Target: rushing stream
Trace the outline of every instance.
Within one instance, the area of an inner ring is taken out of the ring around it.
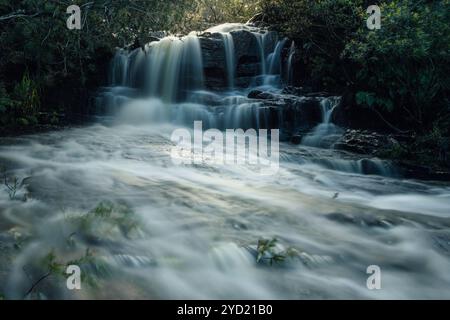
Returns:
[[[262,65],[250,88],[236,88],[234,50],[232,31],[248,27],[228,24],[209,31],[217,32],[224,46],[228,90],[211,92],[204,87],[200,41],[195,33],[181,39],[169,37],[147,45],[146,51],[118,52],[111,68],[110,84],[99,96],[100,110],[107,110],[94,125],[40,134],[1,139],[0,162],[5,165],[8,177],[16,176],[20,184],[11,192],[12,177],[0,190],[0,292],[8,298],[118,298],[129,299],[152,298],[222,299],[401,298],[449,298],[450,292],[450,184],[402,180],[386,162],[376,159],[366,159],[335,150],[320,143],[324,137],[339,135],[340,130],[330,122],[330,115],[339,98],[323,98],[321,104],[322,122],[304,138],[300,146],[281,141],[279,169],[274,175],[260,175],[245,166],[201,164],[175,165],[171,157],[173,131],[181,127],[192,128],[194,120],[201,120],[207,128],[269,128],[270,116],[257,100],[246,98],[250,90],[257,88],[276,93],[281,90],[282,73],[291,65],[293,50],[287,39],[279,39],[273,44],[271,52],[267,52],[267,34],[253,30]],[[84,276],[82,291],[68,291],[64,277],[55,272],[37,284],[28,296],[27,291],[49,270],[54,265],[81,264]],[[269,253],[257,260],[258,240],[278,238],[274,250],[284,258],[270,264]],[[368,290],[366,268],[371,265],[380,266],[382,274],[382,290]],[[284,47],[288,52],[286,62],[281,58]],[[368,166],[374,168],[374,174],[365,174]]]

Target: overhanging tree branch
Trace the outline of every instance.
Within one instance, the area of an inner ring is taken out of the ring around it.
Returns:
[[[40,15],[41,13],[42,12],[38,12],[33,14],[26,14],[22,11],[16,11],[18,12],[11,13],[7,15],[1,16],[0,17],[0,21],[5,21],[18,18],[32,18]]]

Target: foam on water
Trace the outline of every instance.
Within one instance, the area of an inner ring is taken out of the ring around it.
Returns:
[[[19,245],[20,249],[10,255],[11,265],[5,267],[0,249],[0,291],[10,298],[23,298],[35,279],[41,277],[40,263],[52,250],[60,261],[70,261],[84,255],[89,248],[96,260],[85,265],[83,269],[98,285],[75,293],[65,289],[65,281],[49,280],[36,290],[39,298],[128,298],[234,299],[387,298],[450,298],[450,251],[449,238],[450,187],[446,184],[426,183],[395,178],[394,169],[380,159],[362,158],[332,150],[332,143],[340,131],[330,119],[338,100],[332,97],[321,99],[322,123],[306,136],[299,147],[283,142],[280,146],[280,167],[275,175],[259,175],[249,167],[234,165],[192,164],[174,165],[171,156],[173,130],[186,127],[191,130],[194,121],[202,120],[204,129],[267,128],[273,117],[281,116],[246,96],[253,87],[220,92],[205,91],[199,38],[195,33],[181,38],[170,36],[131,52],[119,50],[112,63],[109,87],[103,88],[99,97],[100,110],[113,118],[87,127],[6,139],[0,144],[0,162],[7,165],[7,174],[17,176],[22,183],[15,196],[10,196],[7,186],[0,186],[0,244]],[[272,41],[275,35],[248,25],[226,24],[207,30],[223,35],[229,87],[233,87],[232,31],[243,30],[253,33],[261,66],[253,84],[278,94],[282,87],[282,64],[289,62],[288,75],[292,73],[293,47],[286,56],[283,52],[288,41]],[[298,254],[283,263],[272,265],[265,260],[257,262],[258,240],[279,238],[276,251],[295,250]],[[376,264],[382,268],[382,291],[369,291],[366,286],[366,267]],[[94,214],[99,202],[115,204],[112,211]],[[236,145],[238,150],[245,149],[245,143]]]

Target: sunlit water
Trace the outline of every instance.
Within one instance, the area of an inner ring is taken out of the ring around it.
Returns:
[[[256,175],[243,167],[194,165],[176,166],[172,164],[170,134],[175,127],[168,125],[96,125],[88,127],[4,140],[0,150],[1,160],[21,179],[26,178],[24,185],[12,201],[4,189],[0,194],[0,232],[5,235],[12,230],[27,238],[16,252],[6,274],[1,274],[0,280],[8,298],[22,298],[40,272],[24,272],[28,265],[30,269],[52,249],[62,262],[81,257],[86,248],[90,248],[103,268],[85,267],[96,281],[96,286],[85,285],[83,290],[75,292],[65,290],[65,278],[54,277],[44,280],[36,290],[45,298],[252,298],[256,299],[275,298],[307,299],[312,298],[442,298],[450,296],[449,224],[450,188],[431,184],[335,171],[311,163],[307,160],[321,155],[318,149],[282,144],[280,170],[273,176]],[[129,233],[99,219],[89,231],[80,232],[70,217],[88,213],[102,201],[109,201],[128,208],[138,226]],[[301,256],[274,265],[256,261],[254,250],[260,238],[268,239],[277,238],[280,246],[296,248]],[[366,287],[366,267],[378,264],[382,270],[382,291],[369,291]],[[339,214],[354,216],[354,222],[339,218]]]

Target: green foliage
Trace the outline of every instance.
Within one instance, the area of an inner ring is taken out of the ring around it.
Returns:
[[[298,257],[299,253],[296,249],[290,247],[285,250],[280,249],[277,245],[278,239],[274,238],[272,239],[259,239],[257,246],[257,253],[256,262],[259,263],[263,261],[268,261],[271,266],[275,263],[279,264],[287,261],[288,259]]]
[[[0,166],[0,173],[3,180],[3,183],[6,188],[7,191],[10,199],[13,200],[16,198],[16,194],[19,189],[20,189],[21,185],[18,178],[14,176],[12,177],[8,176],[7,172],[5,168]]]
[[[399,144],[395,144],[390,148],[386,148],[381,150],[381,151],[376,155],[382,158],[393,159],[400,159],[398,160],[404,159],[410,156],[410,150],[407,149]]]
[[[74,2],[31,0],[20,1],[12,0],[0,0],[0,41],[2,48],[0,55],[0,123],[3,131],[12,130],[32,126],[39,121],[53,124],[58,122],[56,116],[37,117],[37,112],[53,115],[55,112],[72,113],[84,113],[88,98],[79,94],[80,90],[95,91],[97,87],[103,85],[108,62],[117,47],[142,46],[150,40],[154,31],[165,31],[171,33],[185,33],[195,30],[202,30],[214,24],[225,22],[245,22],[259,10],[258,0],[136,0],[78,1],[82,15],[82,30],[69,30],[66,25],[68,15],[65,9]]]
[[[127,207],[123,205],[116,205],[109,202],[102,202],[92,210],[86,214],[73,216],[67,218],[71,225],[75,227],[76,233],[86,239],[100,240],[107,238],[113,238],[119,234],[120,234],[126,237],[131,237],[135,231],[139,230],[139,221],[132,211]]]
[[[436,122],[442,118],[447,119],[450,113],[448,95],[450,83],[450,19],[449,0],[426,1],[422,0],[385,0],[377,1],[381,8],[382,20],[381,29],[370,31],[366,26],[368,2],[360,0],[263,0],[262,5],[266,21],[296,41],[302,65],[302,72],[305,79],[312,79],[312,84],[320,89],[342,92],[348,89],[355,94],[356,102],[362,106],[374,108],[404,130],[413,130],[422,134],[432,129]],[[442,123],[439,127],[444,128],[446,124]]]
[[[88,285],[92,287],[96,287],[96,280],[92,272],[88,272],[90,267],[94,265],[101,266],[101,263],[97,261],[94,253],[88,248],[87,248],[82,256],[76,259],[65,261],[60,257],[58,257],[54,249],[52,250],[45,255],[38,264],[42,270],[47,270],[47,275],[50,276],[50,275],[58,277],[65,279],[70,275],[66,273],[68,266],[74,265],[78,266],[82,270],[81,275],[81,279],[82,283]]]
[[[360,16],[363,9],[363,0],[323,0],[319,1],[297,0],[263,0],[262,4],[265,21],[295,41],[297,45],[304,75],[311,79],[314,85],[324,87],[328,89],[343,88],[351,82],[351,76],[342,60],[341,54],[347,42],[351,40],[354,34],[362,24]]]
[[[14,87],[11,94],[8,94],[3,85],[0,85],[0,123],[5,126],[11,125],[15,126],[26,127],[30,125],[35,125],[38,121],[37,119],[40,108],[40,103],[39,88],[35,81],[32,80],[26,72],[20,81]]]
[[[369,91],[370,95],[367,100],[361,95],[356,97],[359,103],[372,107],[380,107],[396,114],[401,118],[405,119],[404,124],[418,131],[425,131],[431,129],[436,118],[437,113],[445,107],[445,96],[448,92],[450,83],[449,73],[450,49],[449,0],[429,2],[425,1],[397,0],[382,3],[382,28],[371,33],[361,28],[351,41],[347,43],[343,55],[355,63],[358,68],[355,77],[355,84],[363,91]]]
[[[432,130],[422,135],[418,136],[411,148],[412,149],[411,153],[414,153],[414,157],[417,157],[423,163],[429,165],[439,165],[443,166],[450,167],[450,139],[447,132],[445,132],[445,129],[448,130],[448,126],[444,129],[437,125],[435,125]]]
[[[450,139],[446,130],[439,125],[435,124],[431,130],[420,135],[416,135],[406,143],[396,143],[391,146],[381,150],[377,154],[378,157],[409,162],[412,161],[416,164],[422,165],[439,170],[445,167],[450,168]]]
[[[389,99],[385,99],[378,97],[375,93],[371,93],[362,91],[356,93],[356,101],[358,105],[366,106],[371,107],[379,106],[384,107],[387,111],[392,111],[394,107],[393,102],[393,101]]]
[[[198,0],[193,2],[196,9],[191,12],[187,12],[185,18],[184,31],[187,32],[194,30],[204,30],[212,26],[224,23],[244,23],[251,19],[253,16],[261,10],[259,0]]]
[[[112,269],[104,258],[89,247],[95,248],[99,241],[103,240],[118,241],[117,236],[123,236],[130,237],[132,231],[138,229],[138,220],[130,209],[123,205],[114,204],[109,202],[102,202],[86,214],[71,216],[67,216],[64,222],[68,224],[67,226],[76,230],[68,236],[65,242],[62,241],[43,256],[35,261],[29,266],[36,278],[34,282],[27,293],[26,298],[37,296],[39,299],[40,295],[38,284],[51,276],[61,280],[65,279],[69,276],[66,272],[68,266],[75,265],[81,269],[81,278],[82,284],[93,288],[98,287],[100,279],[111,276]],[[52,286],[63,284],[60,281],[48,283]],[[120,229],[120,233],[115,231]]]

